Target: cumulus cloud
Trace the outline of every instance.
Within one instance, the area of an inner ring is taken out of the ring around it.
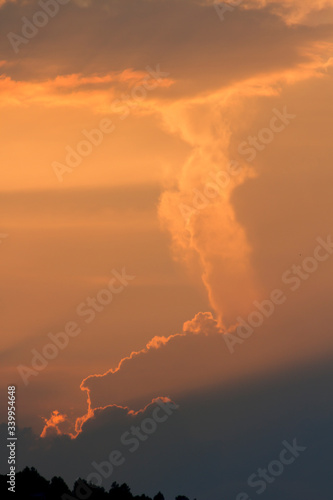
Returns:
[[[110,406],[127,407],[129,411],[138,411],[160,394],[164,397],[176,396],[191,389],[194,382],[197,387],[212,384],[220,369],[219,359],[223,345],[221,338],[222,332],[212,314],[207,312],[197,314],[193,320],[185,322],[183,333],[175,334],[167,337],[154,336],[142,350],[132,353],[120,361],[117,367],[112,368],[105,373],[92,375],[83,380],[80,387],[87,394],[87,413],[75,421],[74,428],[70,428],[70,418],[56,410],[50,417],[44,419],[45,425],[41,435],[43,437],[49,434],[64,432],[75,438],[81,431],[84,425],[95,416],[96,411]],[[207,367],[202,359],[202,350],[206,350],[211,363]],[[212,335],[212,342],[206,342],[207,335]],[[175,381],[177,381],[177,389],[175,392]]]
[[[184,323],[183,327],[184,333],[191,333],[196,334],[203,333],[204,335],[215,334],[221,334],[221,330],[218,325],[218,323],[211,313],[209,312],[204,313],[200,312],[191,320]]]
[[[237,314],[249,314],[254,299],[264,293],[253,266],[253,251],[244,225],[240,223],[234,205],[233,194],[259,174],[254,165],[238,152],[243,139],[236,146],[236,158],[230,152],[236,129],[244,129],[251,123],[251,116],[246,109],[255,101],[258,108],[264,107],[269,99],[283,107],[283,95],[291,87],[303,81],[321,79],[323,70],[327,68],[327,57],[332,43],[314,41],[311,35],[306,44],[301,43],[298,47],[300,58],[292,68],[276,68],[238,81],[207,96],[181,101],[161,112],[166,127],[178,134],[193,147],[192,152],[180,170],[175,174],[173,187],[162,194],[159,210],[161,220],[171,236],[176,257],[183,261],[192,268],[200,269],[212,306],[217,313],[219,324],[228,327],[234,324]]]

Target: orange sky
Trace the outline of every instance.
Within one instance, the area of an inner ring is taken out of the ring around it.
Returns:
[[[0,232],[9,236],[0,240],[3,385],[18,384],[22,402],[20,421],[40,433],[54,410],[66,416],[71,425],[88,411],[85,392],[80,391],[80,384],[87,377],[93,409],[115,404],[138,411],[157,397],[176,398],[218,384],[227,385],[244,377],[261,376],[332,355],[330,290],[333,256],[320,262],[294,293],[282,275],[312,256],[320,238],[327,239],[332,230],[332,127],[333,123],[332,1],[245,1],[222,21],[210,2],[179,1],[120,3],[100,1],[74,2],[61,6],[58,15],[15,53],[7,36],[1,53],[0,84],[2,175]],[[239,344],[231,355],[221,335],[235,331],[240,317],[246,320],[255,308],[253,302],[267,300],[274,289],[281,289],[287,298],[247,341]],[[47,334],[63,331],[67,322],[77,322],[81,330],[42,370],[29,377],[26,385],[17,366],[32,368],[33,348],[40,353],[50,338]],[[88,322],[76,312],[80,304],[107,287],[114,271],[124,269],[135,278]],[[8,32],[21,33],[21,16],[31,19],[38,6],[35,2],[1,2],[2,22]],[[186,323],[201,312],[195,328],[186,329]],[[172,339],[145,347],[154,336]],[[141,350],[112,374],[122,359]],[[251,137],[263,138],[254,146]],[[216,189],[216,176],[223,180]],[[162,366],[159,376],[151,377]]]

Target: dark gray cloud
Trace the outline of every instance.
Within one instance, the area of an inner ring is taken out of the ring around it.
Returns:
[[[262,379],[252,378],[224,389],[217,387],[180,398],[176,402],[179,406],[132,454],[129,450],[130,446],[121,444],[120,437],[134,425],[141,426],[144,419],[152,416],[154,405],[148,407],[145,412],[134,417],[127,414],[126,410],[113,407],[97,413],[94,420],[88,422],[76,441],[63,436],[41,440],[28,429],[21,429],[19,436],[19,466],[30,465],[36,467],[48,477],[60,473],[71,484],[78,475],[85,477],[94,470],[90,463],[107,460],[112,449],[121,451],[126,460],[105,481],[105,486],[109,486],[112,481],[128,481],[135,493],[146,492],[154,495],[160,488],[169,500],[181,492],[199,500],[214,500],[218,498],[235,499],[237,494],[244,490],[253,499],[258,498],[254,488],[247,484],[248,477],[260,467],[264,468],[279,455],[284,439],[290,443],[295,439],[298,444],[307,448],[296,461],[284,470],[260,497],[267,500],[330,499],[331,488],[329,467],[332,445],[331,423],[333,415],[331,393],[332,361],[286,371],[284,375]]]
[[[96,0],[83,9],[73,2],[61,6],[59,13],[26,44],[21,44],[19,53],[15,54],[5,34],[11,31],[17,33],[21,30],[23,14],[30,20],[39,7],[37,3],[8,3],[3,6],[0,27],[4,37],[0,58],[11,63],[4,70],[15,79],[29,79],[49,77],[76,72],[87,74],[99,72],[104,73],[131,68],[142,71],[148,65],[160,64],[161,69],[168,72],[179,84],[167,96],[217,88],[256,74],[291,67],[308,58],[302,51],[310,42],[325,40],[332,35],[330,25],[289,27],[267,7],[260,10],[243,10],[237,9],[221,22],[213,6],[187,0],[166,0],[154,2],[143,0],[106,1]]]

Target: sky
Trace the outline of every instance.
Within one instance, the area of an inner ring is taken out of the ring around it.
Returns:
[[[181,493],[197,500],[253,500],[259,493],[264,500],[330,498],[329,463],[331,444],[332,306],[333,237],[332,226],[333,24],[333,0],[242,0],[225,4],[202,0],[2,0],[0,4],[1,44],[0,54],[1,162],[2,166],[0,242],[1,292],[1,389],[16,385],[19,444],[18,467],[35,466],[44,476],[62,475],[71,486],[79,475],[107,487],[115,480],[128,482],[135,493],[163,491],[168,500]],[[294,440],[305,449],[258,493],[247,479],[279,456],[283,448]],[[121,450],[124,460],[106,478],[92,465],[107,461],[112,450]],[[2,437],[6,432],[6,407],[1,408]],[[132,437],[132,427],[141,427],[141,437]],[[7,461],[2,461],[1,473],[7,472]]]

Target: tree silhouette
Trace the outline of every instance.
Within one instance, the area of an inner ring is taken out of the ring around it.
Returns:
[[[165,500],[163,494],[160,492],[159,492],[154,496],[153,500]]]
[[[78,500],[82,499],[87,500],[152,500],[150,497],[144,494],[133,496],[129,487],[126,483],[120,485],[115,481],[108,492],[102,487],[89,483],[84,479],[78,478],[75,482],[72,490],[68,487],[63,478],[56,476],[49,481],[42,477],[34,467],[26,468],[16,474],[16,480],[15,493],[8,491],[8,475],[0,475],[0,482],[1,500],[7,499],[24,500]],[[153,500],[164,500],[163,494],[159,492],[154,496]],[[175,500],[189,500],[186,496],[177,496]]]
[[[60,499],[62,495],[71,493],[67,485],[64,480],[60,477],[53,477],[50,482],[49,488],[50,490],[50,500],[58,500]]]
[[[127,484],[123,483],[120,487],[119,483],[113,482],[111,488],[109,492],[109,496],[108,498],[112,500],[129,500],[133,499],[133,495],[131,493],[130,489]]]

